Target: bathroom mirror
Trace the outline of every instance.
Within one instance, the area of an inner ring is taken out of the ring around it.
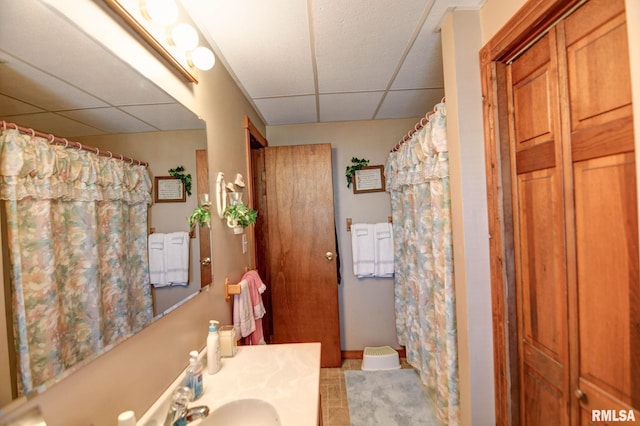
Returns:
[[[189,146],[194,167],[186,169],[196,182],[195,149],[206,149],[206,125],[188,109],[88,35],[50,6],[38,0],[5,1],[0,16],[0,120],[94,146],[112,146],[114,140],[120,140],[113,152],[149,162],[151,175],[167,175],[168,169],[178,166],[176,154],[169,145],[174,144],[177,151],[185,152]],[[188,231],[187,212],[197,204],[197,194],[194,186],[192,194],[185,203],[162,203],[163,211],[151,209],[149,224],[154,227],[160,215],[166,214],[185,219],[176,223],[176,230]],[[173,306],[196,294],[200,290],[201,282],[191,282],[188,287],[177,288],[174,295],[164,302],[164,306],[154,309],[156,319]],[[5,305],[11,303],[5,242],[3,244]],[[15,363],[15,354],[6,359],[11,344],[5,339],[0,344],[0,364]],[[0,368],[0,386],[6,387],[9,376],[4,371],[16,372],[2,364]],[[154,141],[156,149],[140,151],[145,135]],[[101,353],[97,353],[63,373],[62,377],[79,368]],[[199,260],[198,245],[193,243],[191,255],[197,265]],[[8,399],[6,389],[0,389],[0,402],[6,403]],[[200,272],[192,260],[190,269],[199,276]],[[0,315],[6,319],[6,306],[0,306]],[[154,305],[165,295],[155,294]],[[11,325],[0,322],[0,326],[11,329]],[[173,232],[157,228],[158,232]]]

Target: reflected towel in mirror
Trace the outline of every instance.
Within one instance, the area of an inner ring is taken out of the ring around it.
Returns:
[[[167,234],[161,233],[156,233],[149,235],[149,262],[150,282],[155,287],[178,286],[176,285],[187,286],[189,282],[189,254],[190,240],[187,232],[176,232]]]

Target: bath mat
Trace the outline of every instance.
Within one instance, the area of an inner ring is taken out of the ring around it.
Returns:
[[[428,397],[417,372],[412,369],[402,369],[400,370],[378,371],[365,371],[349,370],[344,372],[345,376],[351,426],[391,426],[395,425],[410,426],[441,426],[442,424],[437,418],[431,401]]]

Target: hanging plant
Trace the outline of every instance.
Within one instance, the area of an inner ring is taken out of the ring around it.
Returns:
[[[369,164],[369,160],[356,158],[357,157],[352,157],[351,161],[352,165],[346,167],[345,175],[347,179],[347,188],[349,188],[352,182],[353,176],[357,170],[361,169]]]
[[[189,225],[189,229],[192,230],[197,223],[200,227],[210,226],[211,216],[210,207],[210,203],[205,203],[200,205],[196,207],[191,215],[188,219]]]
[[[186,194],[189,196],[191,195],[192,179],[191,174],[184,174],[185,169],[182,165],[168,171],[171,176],[181,180],[184,185]]]
[[[239,202],[239,204],[230,205],[225,209],[224,215],[227,219],[229,224],[239,225],[244,228],[248,227],[250,224],[254,224],[257,219],[258,212],[243,204]]]

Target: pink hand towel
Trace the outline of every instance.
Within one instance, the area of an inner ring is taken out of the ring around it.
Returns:
[[[266,285],[262,281],[256,270],[246,272],[242,279],[247,280],[251,302],[253,309],[253,314],[255,322],[255,331],[245,338],[245,344],[250,345],[265,344],[262,323],[262,318],[266,312],[263,303],[261,295],[266,289]]]

